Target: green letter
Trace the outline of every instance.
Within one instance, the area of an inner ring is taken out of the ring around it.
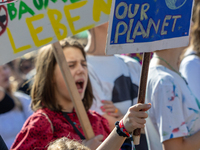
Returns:
[[[70,0],[72,4],[73,3],[80,1],[81,0]]]
[[[21,19],[22,15],[23,14],[28,12],[33,16],[35,14],[33,10],[29,7],[22,1],[20,1],[19,10],[19,21]]]
[[[38,0],[39,1],[39,5],[37,1],[37,0],[33,0],[33,3],[35,7],[39,10],[41,10],[43,6],[43,0]]]
[[[11,20],[12,20],[16,18],[17,14],[17,9],[15,7],[15,3],[10,3],[8,4],[7,5],[8,12],[10,19]]]

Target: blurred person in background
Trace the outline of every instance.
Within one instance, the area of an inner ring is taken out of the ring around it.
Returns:
[[[10,84],[10,79],[9,81],[11,71],[9,66],[6,64],[7,65],[0,66],[0,133],[6,144],[9,149],[14,141],[15,138],[18,133],[21,129],[25,121],[32,113],[32,112],[29,105],[31,101],[29,96],[20,92],[14,92],[12,88],[12,84]]]
[[[34,64],[34,60],[36,56],[36,52],[33,51],[33,52],[28,53],[23,56],[12,61],[8,63],[11,69],[11,75],[10,79],[13,84],[15,84],[16,87],[18,91],[20,91],[28,95],[30,95],[31,85],[32,85],[30,81],[32,80],[29,80],[33,77],[32,72],[33,71],[35,67]]]
[[[184,52],[182,58],[182,60],[180,66],[180,71],[183,77],[186,79],[191,90],[198,99],[200,99],[200,1],[198,0],[196,0],[193,10],[193,24],[191,28],[191,38],[189,47]]]
[[[108,23],[105,23],[90,30],[90,34],[88,44],[86,47],[87,53],[87,58],[89,74],[91,81],[92,86],[95,99],[91,109],[96,111],[104,117],[109,121],[109,125],[111,130],[115,127],[114,125],[116,121],[121,120],[127,111],[129,107],[130,107],[137,103],[138,88],[140,80],[141,66],[137,61],[127,56],[119,55],[110,55],[108,56],[105,54],[106,46]],[[136,146],[136,150],[147,150],[147,144],[145,135],[143,129],[142,131],[141,139],[140,143],[142,144]],[[122,149],[127,149],[125,150],[131,149],[131,144],[128,139],[122,147]]]
[[[146,94],[146,102],[152,104],[151,108],[148,112],[149,117],[147,118],[146,129],[146,133],[149,145],[149,150],[189,150],[196,150],[200,149],[200,116],[199,118],[200,110],[200,102],[195,96],[189,88],[186,81],[179,72],[179,63],[180,55],[183,51],[185,47],[181,47],[179,48],[167,49],[163,50],[155,51],[150,63]]]

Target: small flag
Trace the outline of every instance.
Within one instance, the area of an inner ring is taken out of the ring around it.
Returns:
[[[4,5],[10,3],[18,1],[16,0],[0,0],[0,5]]]

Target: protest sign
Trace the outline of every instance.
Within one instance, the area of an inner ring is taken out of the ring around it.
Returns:
[[[112,5],[110,18],[109,25],[106,54],[110,54],[131,53],[150,52],[152,51],[185,46],[188,44],[189,39],[190,19],[191,19],[193,0],[142,0],[138,1],[134,0],[114,0]]]
[[[0,0],[0,5],[4,5],[10,3],[18,1],[16,0]]]
[[[66,37],[76,34],[80,32],[94,27],[108,21],[109,17],[112,0],[30,0],[21,0],[14,3],[8,3],[10,4],[0,6],[0,42],[1,46],[0,51],[0,65],[7,62],[30,51],[36,50],[42,46],[51,43],[53,43]]]

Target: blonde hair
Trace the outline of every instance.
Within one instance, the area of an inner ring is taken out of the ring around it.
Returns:
[[[63,137],[61,138],[56,140],[49,145],[47,150],[90,150],[89,148],[83,145],[76,141],[68,139],[69,138]]]

